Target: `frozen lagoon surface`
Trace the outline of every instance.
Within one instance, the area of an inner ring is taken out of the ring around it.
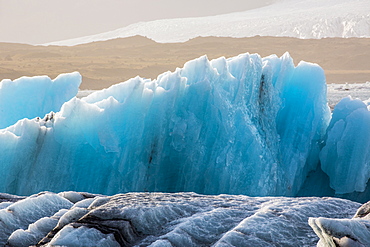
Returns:
[[[328,84],[327,87],[327,93],[328,103],[331,109],[334,109],[335,105],[340,102],[340,100],[346,97],[350,96],[354,99],[359,99],[362,101],[367,101],[370,97],[370,82],[367,82],[363,83],[356,83],[352,84],[348,83],[342,84]]]
[[[257,55],[243,54],[229,59],[220,58],[209,62],[206,56],[186,63],[183,68],[162,74],[155,80],[135,78],[81,98],[72,98],[67,92],[77,93],[81,77],[76,73],[62,76],[66,83],[60,88],[51,86],[56,80],[41,78],[47,90],[38,90],[30,85],[38,85],[40,77],[22,79],[28,84],[15,83],[19,96],[6,98],[6,106],[17,105],[18,97],[29,102],[30,92],[41,92],[40,99],[51,95],[50,107],[55,104],[55,108],[25,107],[2,112],[1,120],[4,125],[0,132],[0,192],[29,195],[45,190],[57,192],[71,190],[105,194],[138,191],[152,191],[169,192],[190,191],[205,194],[242,194],[252,196],[334,196],[364,202],[370,198],[367,182],[370,176],[369,161],[369,132],[370,118],[367,101],[355,100],[349,97],[342,99],[331,112],[327,102],[327,88],[323,71],[318,65],[302,62],[296,67],[289,55],[262,58]],[[46,245],[89,246],[92,240],[102,246],[211,246],[313,246],[318,240],[310,226],[321,239],[319,243],[323,245],[354,243],[358,246],[366,246],[368,219],[349,219],[361,204],[337,198],[320,198],[254,197],[225,195],[215,196],[204,196],[192,193],[168,194],[144,193],[97,197],[89,193],[66,192],[61,194],[45,193],[24,198],[2,195],[5,199],[0,205],[0,240],[10,246],[26,246],[37,243]],[[6,85],[10,81],[1,81],[0,95],[6,95]],[[7,120],[18,115],[19,121],[14,124]],[[60,96],[66,103],[58,103]],[[348,218],[340,220],[330,218]]]

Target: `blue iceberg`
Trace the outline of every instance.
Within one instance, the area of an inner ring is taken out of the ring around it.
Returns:
[[[320,155],[322,168],[324,172],[330,176],[330,186],[339,194],[351,193],[355,191],[360,192],[364,192],[367,186],[367,183],[370,177],[370,152],[368,151],[370,147],[370,114],[365,103],[357,99],[352,99],[350,96],[341,100],[336,106],[333,112],[332,118],[327,130],[324,146],[321,151]],[[368,191],[366,194],[370,195]]]
[[[190,191],[205,194],[243,194],[255,196],[275,195],[294,196],[301,190],[308,174],[318,169],[320,151],[331,116],[327,103],[325,77],[322,68],[315,64],[301,62],[295,67],[292,58],[286,53],[280,58],[274,55],[263,58],[256,54],[243,54],[229,59],[221,58],[210,61],[204,56],[186,63],[183,68],[161,74],[154,80],[137,77],[92,94],[81,99],[75,97],[62,105],[60,110],[41,118],[31,115],[0,131],[0,191],[16,194],[27,195],[46,190],[57,192],[69,190],[108,194],[132,191],[158,191],[165,192]],[[60,94],[67,95],[56,87],[47,89],[43,94],[56,96]],[[70,76],[72,86],[76,84],[76,74]],[[35,83],[32,90],[36,92],[39,85]],[[21,91],[24,98],[29,97],[26,91]],[[20,109],[9,117],[24,111]],[[44,79],[35,77],[36,82]]]

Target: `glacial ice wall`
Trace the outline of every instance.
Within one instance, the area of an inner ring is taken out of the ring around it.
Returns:
[[[0,81],[0,130],[14,124],[19,120],[25,118],[31,119],[37,117],[42,117],[46,114],[52,111],[57,112],[65,102],[76,96],[79,86],[81,83],[81,75],[78,72],[62,74],[53,80],[46,76],[28,77],[22,77],[13,81],[6,79]]]
[[[301,62],[296,68],[288,53],[281,57],[271,56],[263,58],[257,55],[244,54],[229,59],[221,58],[209,61],[206,56],[186,63],[182,69],[162,74],[155,80],[135,78],[90,95],[82,99],[74,98],[64,104],[59,112],[51,114],[43,119],[21,120],[14,125],[0,131],[0,177],[4,178],[0,183],[0,191],[17,194],[30,194],[43,190],[56,191],[71,190],[110,194],[129,191],[190,191],[209,194],[225,193],[255,195],[296,195],[309,172],[317,168],[321,143],[330,118],[330,111],[327,105],[324,71],[317,65]]]

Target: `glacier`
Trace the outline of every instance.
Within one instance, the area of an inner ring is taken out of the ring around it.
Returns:
[[[197,37],[232,37],[236,38],[260,36],[274,36],[293,37],[303,39],[319,39],[329,37],[339,37],[343,38],[356,37],[370,37],[370,6],[368,0],[328,0],[324,1],[316,0],[274,0],[267,6],[255,9],[214,16],[185,18],[165,19],[135,23],[112,31],[76,38],[48,43],[42,45],[48,45],[71,46],[93,42],[136,36],[137,35],[147,37],[159,43],[171,43],[184,42]]]
[[[70,190],[106,194],[134,191],[157,191],[166,192],[189,191],[205,194],[243,194],[257,196],[273,195],[296,196],[310,171],[317,170],[321,143],[330,120],[330,110],[327,104],[324,72],[319,65],[301,62],[295,67],[292,58],[287,54],[279,58],[275,55],[263,58],[256,54],[243,54],[229,59],[221,58],[210,61],[204,56],[186,63],[183,68],[161,74],[154,80],[137,77],[89,95],[81,99],[75,97],[63,104],[59,112],[48,114],[43,118],[23,119],[0,131],[0,176],[4,178],[0,183],[0,191],[21,195],[29,195],[44,190],[56,192]]]

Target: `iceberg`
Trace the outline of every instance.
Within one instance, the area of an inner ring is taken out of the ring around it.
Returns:
[[[229,59],[221,58],[210,61],[204,56],[186,63],[183,68],[161,74],[154,80],[137,77],[89,95],[81,99],[75,97],[64,103],[59,111],[48,114],[43,118],[21,119],[15,124],[0,130],[0,178],[0,191],[21,195],[29,195],[45,190],[56,192],[70,190],[106,194],[110,195],[123,192],[144,191],[156,191],[167,192],[190,191],[205,194],[242,194],[256,196],[275,195],[294,196],[301,190],[308,174],[318,168],[320,150],[330,119],[330,110],[327,103],[324,71],[316,64],[301,62],[295,67],[292,58],[286,53],[280,58],[274,55],[263,58],[256,54],[243,54]],[[52,96],[63,94],[60,90],[53,90]],[[72,74],[73,79],[79,78],[79,74]],[[33,92],[39,87],[36,83]]]
[[[364,192],[367,186],[367,183],[370,177],[370,153],[368,152],[370,145],[370,114],[365,103],[360,100],[348,97],[341,100],[334,109],[331,121],[328,127],[324,145],[320,154],[321,166],[324,172],[330,176],[330,186],[335,190],[337,194],[342,194],[354,192]]]

